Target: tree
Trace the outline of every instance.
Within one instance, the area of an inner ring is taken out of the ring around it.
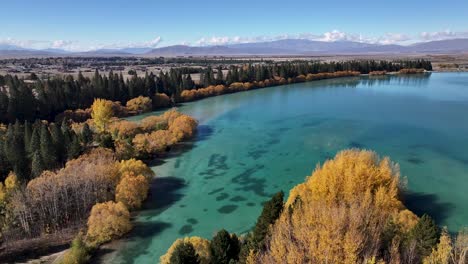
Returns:
[[[200,263],[200,259],[193,246],[190,242],[184,242],[177,245],[172,254],[170,260],[169,264],[198,264]]]
[[[264,248],[264,241],[269,231],[271,225],[274,224],[280,215],[283,209],[283,202],[284,194],[281,190],[273,196],[269,201],[264,204],[262,212],[257,221],[252,233],[248,234],[245,242],[241,249],[240,258],[240,262],[245,263],[247,258],[251,251],[256,252]]]
[[[91,107],[92,111],[91,115],[99,132],[104,132],[107,128],[107,126],[113,116],[113,103],[110,101],[97,98],[99,99],[95,99],[93,104]]]
[[[36,150],[32,156],[31,173],[32,178],[36,178],[37,177],[45,170],[45,166],[42,160],[42,158],[39,150]]]
[[[211,242],[210,247],[212,258],[212,263],[227,264],[232,260],[238,260],[238,257],[240,249],[239,241],[236,235],[234,234],[231,236],[226,230],[222,229],[214,236]]]
[[[137,160],[133,158],[132,159],[124,160],[118,162],[118,165],[120,177],[122,177],[127,174],[142,175],[144,176],[149,180],[156,175],[155,174],[154,171],[150,168],[143,162],[141,160]]]
[[[91,243],[98,245],[119,237],[130,231],[132,227],[130,220],[130,213],[124,204],[111,201],[103,203],[99,203],[93,206],[91,213],[88,219],[88,226],[87,237]]]
[[[430,254],[433,247],[437,244],[439,236],[439,229],[436,224],[434,220],[428,215],[424,214],[419,220],[418,222],[410,232],[410,237],[416,241],[417,249],[421,256],[426,256]]]
[[[72,138],[71,142],[68,147],[67,152],[67,157],[69,160],[72,159],[76,158],[80,155],[82,151],[82,147],[79,140],[78,136],[73,132],[71,132],[71,136]]]
[[[444,229],[440,237],[440,242],[433,248],[431,253],[428,257],[424,258],[423,263],[426,264],[450,264],[451,254],[452,256],[452,250],[453,248],[451,239],[446,229]]]
[[[141,207],[142,203],[147,197],[148,192],[149,188],[149,184],[147,178],[142,175],[136,175],[132,173],[126,173],[122,178],[117,186],[116,191],[116,195],[115,200],[122,203],[130,210],[138,209]]]
[[[93,138],[93,134],[88,124],[89,123],[84,123],[83,128],[81,133],[81,137],[84,144],[87,145],[92,142]]]
[[[40,150],[40,137],[39,130],[40,128],[36,126],[34,126],[31,137],[29,145],[27,146],[28,148],[28,152],[31,156],[36,150]]]
[[[148,97],[139,96],[128,101],[126,105],[127,109],[138,113],[142,113],[151,111],[152,107],[152,100]]]
[[[40,136],[40,151],[42,159],[43,162],[46,169],[54,168],[57,164],[57,155],[54,143],[51,136],[50,132],[46,125],[42,125],[41,127]]]
[[[90,254],[89,252],[90,250],[85,243],[83,234],[80,232],[72,241],[70,249],[66,251],[61,260],[60,264],[85,264],[89,262],[90,258]]]
[[[50,132],[55,149],[55,152],[57,155],[58,160],[62,163],[66,162],[67,154],[67,146],[63,143],[65,142],[63,133],[59,126],[55,123],[51,123],[49,127],[50,128]]]
[[[383,259],[377,259],[382,251],[395,252],[398,247],[388,249],[382,248],[382,239],[387,221],[392,218],[400,229],[397,233],[404,233],[407,227],[412,228],[411,224],[416,216],[404,207],[399,198],[399,170],[397,165],[393,163],[387,158],[381,158],[375,153],[371,151],[362,151],[353,149],[339,152],[334,159],[326,161],[322,166],[317,166],[311,177],[307,178],[305,182],[294,187],[291,191],[285,206],[288,210],[283,210],[271,228],[271,233],[265,243],[265,249],[253,256],[258,263],[365,263],[372,260],[379,261]],[[389,239],[398,242],[395,238]]]
[[[178,239],[172,244],[164,255],[160,257],[160,264],[169,264],[172,257],[176,248],[181,244],[188,243],[194,247],[195,251],[199,258],[201,264],[211,264],[210,241],[200,237],[186,237]]]

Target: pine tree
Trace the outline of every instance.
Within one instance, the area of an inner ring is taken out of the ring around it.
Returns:
[[[39,150],[36,150],[32,156],[31,171],[31,178],[35,178],[39,176],[45,169],[44,163],[43,163],[41,155]]]
[[[213,238],[210,245],[210,249],[212,256],[212,263],[226,264],[230,263],[231,260],[236,261],[238,257],[240,249],[238,237],[234,235],[232,236],[225,230],[223,229],[217,233]]]
[[[280,191],[273,196],[269,201],[264,204],[263,209],[261,214],[258,218],[255,226],[252,233],[248,234],[243,245],[241,249],[240,258],[240,262],[244,263],[251,250],[255,252],[263,248],[265,239],[269,231],[269,227],[278,219],[282,211],[284,206],[283,201],[284,197],[284,193]]]
[[[440,231],[434,220],[428,215],[424,214],[410,232],[410,237],[416,241],[417,249],[421,256],[426,256],[430,254],[433,247],[437,244],[440,232]]]
[[[79,141],[78,136],[75,135],[77,134],[72,133],[72,140],[70,144],[69,145],[67,152],[67,156],[69,160],[72,159],[76,158],[81,154],[82,148]]]
[[[66,160],[66,151],[67,151],[66,147],[67,147],[64,143],[64,137],[63,133],[56,123],[51,123],[49,127],[56,154],[59,162],[64,163]]]
[[[25,120],[24,127],[24,143],[26,147],[26,150],[30,149],[29,148],[30,142],[32,135],[32,127],[30,122],[26,121]]]
[[[36,126],[34,126],[31,137],[30,142],[27,148],[28,152],[30,155],[31,158],[32,156],[32,155],[36,150],[40,150],[40,135],[39,133],[40,127]]]
[[[53,140],[52,139],[50,132],[46,124],[41,126],[40,139],[40,149],[42,160],[46,169],[50,169],[55,167],[57,164],[57,155]]]
[[[83,128],[81,134],[81,138],[84,144],[87,145],[92,142],[93,138],[93,134],[88,124],[86,122],[83,126]]]
[[[193,246],[190,242],[185,243],[185,242],[176,246],[173,252],[169,261],[170,264],[198,264],[200,263],[200,259]]]

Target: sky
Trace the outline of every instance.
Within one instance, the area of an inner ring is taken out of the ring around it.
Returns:
[[[103,48],[158,47],[183,44],[197,46],[266,41],[289,38],[298,38],[327,41],[336,41],[345,40],[386,44],[410,44],[415,42],[457,38],[468,38],[468,0],[462,0],[365,0],[322,0],[318,1],[312,0],[219,0],[215,1],[173,0],[73,0],[0,0],[0,45],[14,45],[26,48],[55,48],[73,51],[91,50]]]

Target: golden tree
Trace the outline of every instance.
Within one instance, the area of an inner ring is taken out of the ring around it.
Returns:
[[[169,132],[170,130],[178,141],[179,141],[183,139],[190,138],[193,134],[193,133],[197,126],[197,124],[196,120],[189,116],[185,115],[182,115],[178,117],[174,119],[174,120],[169,127]]]
[[[129,111],[133,111],[135,112],[142,113],[146,112],[151,111],[152,107],[152,101],[149,97],[139,96],[137,97],[132,99],[127,102],[126,107]]]
[[[399,199],[399,168],[387,158],[380,158],[376,153],[369,151],[348,150],[338,153],[334,159],[325,162],[323,166],[319,166],[305,182],[292,189],[284,211],[272,228],[271,235],[267,243],[267,249],[256,257],[258,263],[360,263],[372,260],[379,252],[382,233],[389,219],[415,219],[416,215],[408,213]],[[400,212],[404,212],[404,217],[400,217]]]
[[[145,176],[148,180],[155,176],[155,175],[154,171],[150,168],[143,162],[139,160],[133,158],[128,160],[123,160],[119,162],[118,163],[119,173],[122,178],[125,174],[132,173],[135,175],[141,175]]]
[[[113,116],[113,105],[112,101],[101,99],[97,98],[99,99],[95,99],[93,104],[91,107],[92,110],[91,115],[97,128],[99,132],[103,132],[107,130],[107,126]]]
[[[138,209],[141,207],[142,203],[147,197],[148,192],[149,188],[149,184],[147,178],[142,175],[136,175],[132,173],[126,173],[121,180],[116,189],[116,196],[115,200],[122,203],[130,210]]]
[[[103,203],[99,203],[93,206],[91,213],[88,219],[88,223],[87,240],[92,244],[98,245],[112,240],[112,239],[120,237],[131,230],[132,226],[130,220],[130,213],[123,203],[120,202],[116,203],[112,201]]]

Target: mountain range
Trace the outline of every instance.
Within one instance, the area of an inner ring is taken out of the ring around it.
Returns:
[[[364,54],[441,54],[468,53],[468,39],[456,39],[422,42],[409,45],[397,45],[373,44],[349,41],[337,41],[333,42],[317,41],[302,39],[286,39],[274,41],[236,44],[209,46],[198,46],[176,45],[158,48],[143,47],[139,48],[108,49],[104,49],[82,52],[71,52],[59,49],[46,49],[40,50],[28,49],[12,45],[4,44],[0,44],[0,56],[17,57],[52,56],[206,56],[231,56],[254,55],[326,55],[339,54],[343,55]]]

